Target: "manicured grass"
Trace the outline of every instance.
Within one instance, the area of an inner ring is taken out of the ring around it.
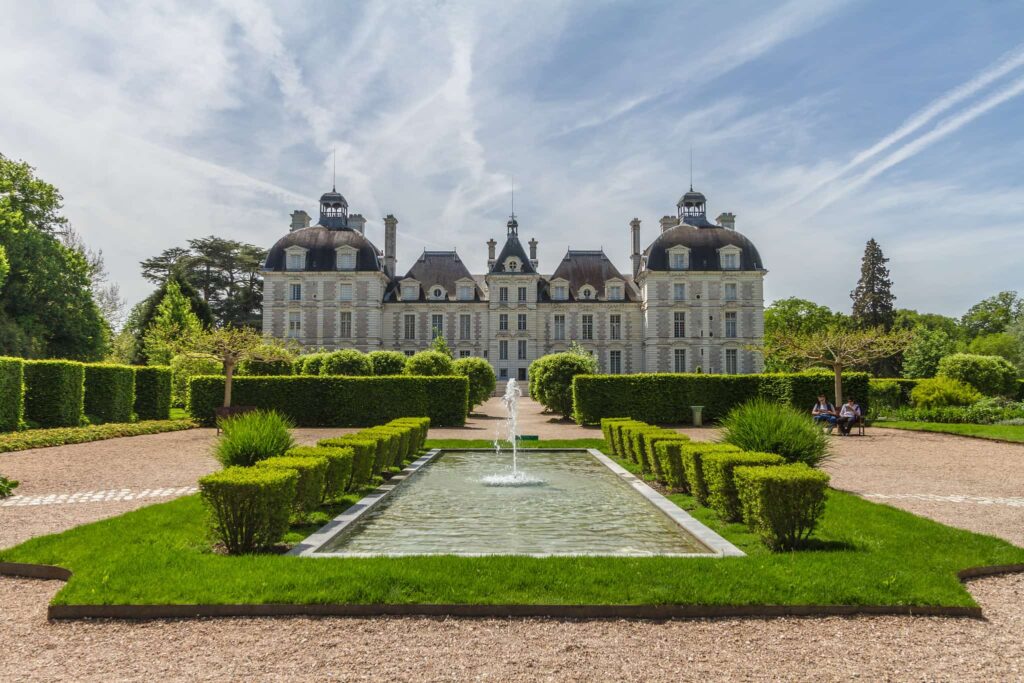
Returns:
[[[1024,426],[1010,425],[990,425],[893,421],[881,421],[873,423],[874,427],[945,433],[986,439],[1019,443],[1024,443]]]
[[[134,423],[113,423],[80,427],[71,427],[30,430],[0,434],[0,453],[96,441],[119,437],[134,436],[184,430],[196,427],[196,423],[190,419],[172,420],[143,421]]]
[[[741,524],[722,524],[709,509],[696,506],[689,496],[673,495],[669,498],[749,554],[739,558],[538,558],[503,556],[469,558],[446,556],[395,558],[301,558],[277,555],[223,556],[211,552],[202,504],[195,495],[29,541],[0,553],[0,561],[57,564],[75,573],[53,601],[57,604],[174,604],[197,603],[403,604],[416,603],[508,604],[885,605],[976,606],[955,575],[958,570],[976,566],[1024,563],[1024,550],[998,539],[952,528],[841,492],[830,490],[825,515],[807,550],[772,554]],[[588,447],[601,440],[533,442],[532,447]],[[444,441],[448,446],[477,447],[488,442]],[[357,498],[358,494],[322,514],[324,520]],[[294,530],[288,540],[297,541],[316,525]]]
[[[191,417],[185,409],[172,407],[170,410],[170,419],[174,420],[181,419],[191,419]]]

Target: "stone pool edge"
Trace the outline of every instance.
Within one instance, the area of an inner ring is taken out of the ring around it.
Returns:
[[[389,497],[396,489],[444,451],[475,451],[480,449],[445,448],[433,449],[408,465],[399,473],[288,551],[287,555],[317,558],[398,557],[424,556],[420,554],[368,553],[334,553],[316,552],[322,547]],[[554,452],[563,451],[586,452],[596,459],[627,485],[710,551],[705,553],[682,553],[657,555],[663,557],[697,558],[740,557],[747,556],[744,552],[615,462],[598,449],[591,448],[543,449]],[[470,553],[457,555],[461,557],[487,557],[495,554]],[[526,554],[531,557],[554,557],[563,555],[551,554]],[[585,557],[598,557],[601,555],[571,555]]]

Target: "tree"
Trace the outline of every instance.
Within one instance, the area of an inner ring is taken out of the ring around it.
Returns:
[[[442,334],[435,327],[433,333],[434,335],[431,344],[431,350],[447,355],[449,358],[453,358],[454,355]]]
[[[798,369],[775,352],[777,338],[797,334],[809,334],[819,332],[833,326],[845,326],[848,321],[846,316],[808,300],[793,297],[775,301],[766,308],[764,317],[765,337],[763,353],[765,358],[766,372],[790,372]]]
[[[902,374],[904,378],[930,378],[935,376],[939,361],[944,357],[955,352],[957,346],[942,329],[930,329],[922,325],[912,331],[913,338],[903,355]]]
[[[985,334],[993,334],[1006,331],[1006,329],[1024,317],[1024,300],[1019,297],[1016,291],[1003,291],[993,296],[985,299],[971,307],[961,319],[961,324],[970,339]]]
[[[972,340],[967,349],[968,353],[986,356],[998,356],[1005,359],[1016,367],[1019,373],[1024,374],[1024,345],[1016,335],[1008,331],[983,335]],[[1011,326],[1010,330],[1017,329]]]
[[[887,331],[891,329],[894,321],[894,304],[895,297],[892,292],[892,283],[888,269],[885,265],[888,261],[877,242],[872,238],[867,242],[861,266],[861,275],[856,287],[850,294],[853,301],[852,318],[859,328],[865,329],[880,327]]]
[[[842,402],[842,372],[846,369],[864,368],[881,359],[888,358],[906,349],[912,338],[912,334],[906,331],[887,332],[881,328],[850,330],[837,327],[832,327],[820,332],[779,337],[777,351],[783,358],[806,369],[818,366],[825,366],[833,369],[836,406]]]
[[[454,361],[454,373],[468,377],[469,383],[469,403],[472,408],[484,403],[493,393],[496,387],[496,379],[493,369],[488,361],[479,357],[466,357]]]
[[[182,293],[180,286],[175,280],[169,280],[165,289],[165,294],[157,306],[152,322],[146,329],[143,336],[143,345],[148,365],[168,365],[174,355],[174,349],[183,343],[187,344],[202,333],[203,325],[192,309],[190,300]]]
[[[415,376],[449,376],[455,374],[452,360],[450,356],[434,350],[425,350],[415,354],[408,359],[405,368],[405,374]]]
[[[932,331],[937,330],[943,331],[949,339],[954,342],[960,339],[962,335],[959,319],[939,314],[927,313],[921,313],[912,309],[896,309],[893,328],[911,330],[922,327]]]
[[[219,361],[222,365],[225,377],[224,401],[222,405],[226,408],[231,406],[234,373],[242,360],[271,360],[280,356],[280,352],[271,341],[265,340],[259,332],[247,327],[226,327],[207,331],[190,340],[182,340],[180,350],[189,357],[209,358]]]
[[[6,249],[0,244],[0,290],[2,290],[5,281],[10,270],[9,264],[6,257]]]
[[[169,278],[148,297],[133,308],[127,319],[124,330],[130,334],[134,340],[129,358],[132,364],[143,365],[148,362],[144,344],[144,338],[147,331],[152,324],[158,304],[164,299],[171,281],[175,283],[183,295],[189,300],[191,309],[205,329],[214,325],[213,315],[209,307],[201,298],[195,288],[181,273],[173,272]]]

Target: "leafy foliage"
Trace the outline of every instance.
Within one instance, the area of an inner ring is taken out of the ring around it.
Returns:
[[[447,354],[434,350],[420,351],[408,359],[405,368],[405,375],[422,376],[449,376],[455,374],[453,359]]]
[[[462,375],[469,379],[469,401],[471,408],[483,404],[494,393],[496,386],[496,376],[490,363],[482,358],[476,357],[468,357],[455,360],[453,366],[455,374]]]
[[[10,358],[0,357],[0,432],[7,432],[19,429],[24,418],[24,360],[17,358]]]
[[[78,362],[53,360],[55,361],[27,361],[24,368],[25,390],[25,420],[34,426],[49,427],[77,427],[82,423],[84,416],[84,388],[85,372],[84,365]]]
[[[333,376],[369,376],[374,374],[372,361],[366,354],[354,349],[344,349],[328,354],[321,365],[321,374]]]
[[[328,463],[324,478],[323,490],[320,503],[337,499],[347,491],[355,484],[353,465],[356,451],[352,448],[344,446],[300,446],[290,449],[285,453],[285,457],[322,458]]]
[[[0,474],[0,499],[12,496],[14,491],[19,486],[19,482],[16,480],[10,479]]]
[[[941,360],[938,367],[938,375],[952,378],[973,386],[984,395],[993,396],[1011,396],[1015,393],[1017,372],[1015,367],[1007,360],[998,356],[983,356],[971,354],[958,353],[946,357]]]
[[[210,525],[214,534],[232,555],[248,553],[269,547],[281,540],[288,528],[290,510],[294,501],[298,475],[293,469],[231,467],[199,479],[200,494],[210,514]]]
[[[170,368],[162,367],[135,367],[134,371],[135,379],[135,399],[134,410],[138,420],[165,420],[169,418],[172,398],[172,373]]]
[[[703,456],[702,465],[708,492],[708,503],[724,521],[740,521],[742,517],[742,509],[735,483],[734,470],[739,467],[763,467],[776,466],[784,463],[784,459],[775,454],[755,452],[711,452]]]
[[[961,318],[961,324],[968,336],[972,338],[982,335],[999,333],[1004,331],[1018,321],[1024,319],[1024,300],[1019,297],[1016,291],[1003,291],[972,306]]]
[[[215,445],[214,456],[225,466],[251,466],[264,459],[281,456],[295,445],[291,433],[293,426],[290,420],[276,412],[260,410],[236,415],[221,422],[222,435]]]
[[[803,366],[794,362],[791,358],[784,357],[776,352],[778,340],[795,334],[804,335],[816,334],[833,327],[846,327],[850,323],[845,315],[807,300],[792,297],[786,299],[776,300],[765,309],[764,318],[764,356],[766,372],[795,372],[801,370]]]
[[[114,423],[132,422],[135,402],[135,378],[134,369],[129,366],[106,364],[86,364],[85,369],[84,392],[84,411],[91,424]]]
[[[929,408],[953,406],[967,406],[981,399],[982,395],[973,386],[946,376],[941,376],[919,381],[911,393],[911,400],[914,406],[920,408]]]
[[[404,373],[406,365],[406,357],[403,353],[396,351],[390,351],[379,350],[368,353],[373,367],[373,374],[377,376],[400,375]]]
[[[319,505],[324,497],[325,483],[328,467],[328,460],[324,457],[299,457],[282,455],[259,461],[256,465],[260,468],[294,471],[297,475],[297,479],[293,501],[293,510],[301,516],[307,515]]]
[[[157,420],[122,424],[114,423],[76,427],[41,429],[34,429],[0,435],[0,453],[20,451],[24,450],[90,442],[123,437],[179,431],[197,427],[196,423],[188,419],[178,420]]]
[[[573,378],[579,375],[592,375],[598,372],[597,360],[590,353],[571,351],[545,355],[533,361],[529,366],[530,394],[532,398],[551,411],[564,416],[571,416],[573,411]]]
[[[939,362],[942,358],[954,352],[956,347],[952,339],[942,330],[919,326],[913,330],[913,337],[903,355],[902,373],[905,378],[927,378],[934,377],[937,371]]]
[[[776,550],[790,550],[799,547],[810,535],[818,524],[825,511],[829,475],[801,464],[766,467],[739,467],[734,470],[734,477],[744,520],[769,548]]]
[[[152,321],[143,334],[143,344],[147,365],[169,365],[176,348],[180,348],[183,342],[188,343],[202,334],[203,326],[199,318],[192,310],[190,301],[182,292],[179,284],[171,279],[167,284],[165,294],[156,307]]]
[[[153,324],[159,306],[172,286],[177,288],[182,296],[188,300],[191,311],[199,321],[203,329],[208,329],[214,325],[214,318],[209,306],[201,297],[193,285],[181,273],[172,273],[170,277],[164,282],[148,297],[134,306],[130,312],[124,328],[115,343],[119,360],[136,365],[146,364],[148,360],[145,345],[145,338]],[[165,344],[172,340],[164,339]]]
[[[204,375],[218,375],[223,374],[223,366],[213,358],[195,357],[183,354],[178,354],[171,360],[172,382],[172,407],[183,408],[187,405],[189,383],[192,377]]]
[[[780,455],[788,462],[801,462],[811,466],[817,466],[830,455],[830,443],[828,438],[806,413],[791,407],[761,399],[756,399],[731,410],[722,423],[722,440],[745,451],[774,453]]]
[[[242,375],[261,376],[285,376],[293,374],[295,356],[289,348],[280,344],[263,344],[252,357],[243,359],[238,366],[238,373]]]
[[[986,356],[998,356],[1005,359],[1017,368],[1018,375],[1024,375],[1024,337],[1015,335],[1016,325],[1007,328],[1011,331],[982,335],[972,340],[966,350],[972,354]]]

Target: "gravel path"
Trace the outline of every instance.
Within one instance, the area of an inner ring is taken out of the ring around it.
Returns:
[[[987,620],[885,617],[655,622],[393,618],[358,619],[302,618],[132,622],[98,621],[47,623],[44,610],[61,583],[0,577],[0,680],[267,679],[430,680],[797,680],[802,679],[847,680],[855,677],[888,680],[1024,680],[1024,574],[975,580],[968,585],[985,612]],[[1024,546],[1024,507],[1006,503],[1024,498],[1024,446],[943,435],[870,429],[866,438],[835,439],[837,455],[828,465],[834,485],[953,525],[995,534]],[[210,454],[214,430],[193,430],[0,455],[0,471],[24,482],[18,493],[26,496],[192,486],[198,477],[218,467]],[[153,503],[151,499],[0,507],[0,547]],[[521,432],[548,438],[600,437],[598,429],[584,430],[540,413],[535,403],[523,401]],[[493,438],[498,406],[493,401],[462,430],[431,430],[434,437]],[[302,430],[295,433],[301,444],[352,430]],[[715,438],[714,429],[686,430],[696,440]]]

